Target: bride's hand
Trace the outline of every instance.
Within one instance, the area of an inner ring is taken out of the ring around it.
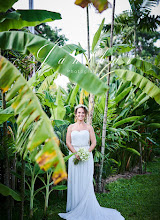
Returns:
[[[75,155],[78,160],[80,160],[80,158],[78,154]]]

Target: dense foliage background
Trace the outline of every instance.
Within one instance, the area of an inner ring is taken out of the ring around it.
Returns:
[[[150,15],[151,8],[156,5],[158,1],[130,1],[131,11],[126,11],[115,17],[113,33],[114,38],[111,38],[111,24],[104,24],[104,20],[96,31],[91,48],[90,60],[87,52],[79,45],[72,44],[68,45],[65,35],[60,34],[61,28],[52,29],[46,22],[61,19],[61,14],[43,11],[36,12],[32,19],[28,19],[30,11],[15,11],[11,6],[17,1],[12,0],[12,4],[9,0],[6,5],[2,3],[0,26],[0,45],[1,49],[0,84],[1,91],[0,96],[0,194],[2,205],[0,211],[1,219],[54,219],[60,219],[57,214],[65,210],[67,182],[65,177],[68,164],[69,152],[65,142],[68,124],[74,123],[74,107],[81,102],[89,107],[89,114],[87,122],[92,124],[96,135],[97,145],[93,151],[94,161],[94,185],[98,202],[105,207],[112,207],[118,209],[126,219],[158,219],[159,215],[158,206],[159,165],[160,149],[160,58],[159,48],[154,44],[160,37],[159,31],[160,17]],[[54,81],[61,74],[67,75],[70,80],[66,89],[56,85]],[[113,174],[117,177],[127,174],[140,174],[128,180],[121,179],[113,183],[106,182]],[[86,60],[85,66],[78,62],[75,57],[81,53]],[[25,26],[35,26],[36,32],[33,36]],[[103,133],[103,127],[105,127],[105,137]],[[104,122],[106,112],[106,125]],[[148,203],[149,199],[154,205]]]

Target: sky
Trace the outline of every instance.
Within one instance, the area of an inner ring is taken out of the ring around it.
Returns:
[[[64,35],[70,40],[66,42],[68,43],[73,43],[78,44],[78,42],[81,44],[84,49],[87,49],[87,33],[86,12],[86,8],[81,8],[81,7],[74,4],[75,0],[33,0],[34,2],[34,8],[37,9],[43,9],[60,13],[63,19],[47,23],[52,27],[57,27],[62,29],[63,30],[59,33]],[[90,38],[91,44],[94,35],[97,29],[103,18],[105,18],[105,23],[110,23],[111,19],[112,9],[110,8],[101,13],[97,13],[94,7],[90,6],[89,10],[90,26]],[[116,0],[115,14],[117,15],[121,13],[122,11],[129,10],[130,8],[129,1],[127,0]],[[14,4],[14,8],[17,9],[28,9],[29,5],[29,0],[19,0],[18,2]],[[160,14],[160,6],[153,11],[154,14]],[[108,2],[112,2],[112,0]]]
[[[73,43],[76,44],[80,43],[83,48],[87,50],[87,31],[86,12],[86,8],[81,8],[81,7],[74,4],[75,0],[33,0],[34,2],[34,9],[43,9],[45,10],[57,12],[61,14],[62,19],[47,23],[54,28],[56,27],[63,30],[59,34],[64,34],[66,38],[68,38],[67,44]],[[96,12],[96,10],[93,6],[89,6],[89,12],[90,34],[90,43],[92,43],[92,41],[93,37],[99,26],[99,25],[104,17],[105,19],[105,23],[110,23],[111,21],[112,9],[110,8],[101,13],[101,14]],[[130,10],[129,0],[116,0],[115,14],[117,15],[126,10]],[[29,0],[20,0],[12,6],[16,9],[28,9],[29,7]],[[152,10],[152,13],[156,15],[156,14],[160,14],[160,3],[159,6]],[[109,0],[110,3],[112,3],[112,0]]]

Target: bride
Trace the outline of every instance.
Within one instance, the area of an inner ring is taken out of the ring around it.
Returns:
[[[90,153],[90,158],[86,161],[81,161],[76,165],[74,164],[73,157],[70,157],[68,164],[68,172],[67,195],[67,200],[66,213],[60,213],[58,214],[61,218],[69,220],[124,220],[124,217],[118,211],[114,209],[101,207],[98,202],[95,195],[94,191],[93,182],[94,164],[92,151],[96,145],[96,139],[94,131],[92,125],[87,125],[84,121],[88,111],[88,108],[84,105],[81,104],[75,107],[75,111],[76,123],[70,125],[67,130],[66,143],[69,149],[69,154],[76,153],[80,147],[85,147]],[[77,153],[75,156],[79,161],[80,159]]]

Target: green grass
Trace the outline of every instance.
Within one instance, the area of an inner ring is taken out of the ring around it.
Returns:
[[[147,164],[147,172],[151,172],[151,174],[139,175],[135,176],[130,179],[120,179],[107,185],[107,187],[110,191],[109,193],[105,193],[101,194],[97,193],[96,194],[97,199],[100,205],[104,207],[117,209],[124,216],[125,220],[160,220],[160,161],[160,157]],[[51,193],[50,198],[48,212],[48,218],[43,218],[43,209],[44,201],[40,194],[37,196],[34,207],[35,207],[35,211],[34,215],[33,220],[46,220],[44,219],[51,220],[59,220],[61,219],[58,215],[59,212],[65,212],[66,206],[66,190],[64,195],[60,197],[55,192]],[[25,220],[28,219],[29,208],[27,203],[25,211]],[[15,220],[20,218],[14,218]]]
[[[144,175],[139,175],[135,176],[130,179],[120,179],[112,183],[108,184],[107,188],[111,191],[106,194],[96,194],[97,199],[102,207],[107,207],[117,209],[124,216],[126,220],[160,220],[160,163],[160,158],[151,162],[147,166],[147,171],[153,173]]]

